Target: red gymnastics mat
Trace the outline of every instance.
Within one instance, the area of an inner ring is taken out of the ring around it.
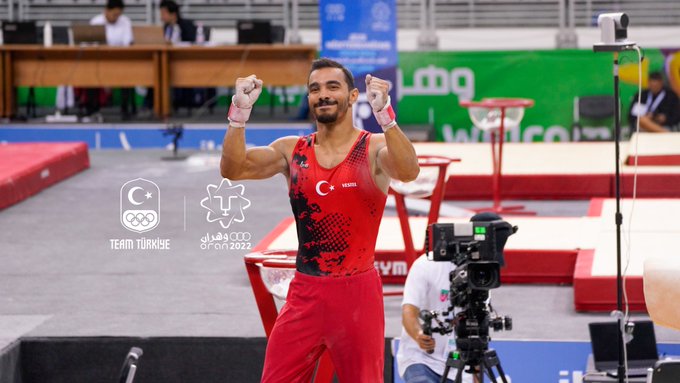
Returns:
[[[613,199],[596,199],[591,201],[588,217],[545,217],[507,216],[505,220],[519,227],[518,232],[509,238],[505,251],[506,266],[502,270],[503,283],[556,284],[574,284],[574,307],[580,311],[608,311],[616,308],[616,252]],[[680,199],[637,199],[635,206],[629,240],[631,246],[627,288],[632,311],[645,311],[642,287],[642,263],[646,257],[675,256],[674,249],[680,248],[680,226],[670,218],[680,216]],[[380,227],[376,247],[376,265],[385,283],[403,283],[408,270],[404,253],[404,245],[398,219],[394,217],[384,217]],[[297,249],[297,243],[295,223],[292,217],[284,220],[255,247],[255,251],[290,249]],[[409,221],[414,243],[421,253],[427,218],[411,217]],[[624,229],[627,231],[631,205],[630,200],[624,200],[622,211],[624,215]],[[453,218],[441,217],[438,222],[466,222],[469,218]]]
[[[635,148],[637,139],[637,162],[639,166],[680,166],[680,134],[676,133],[641,133],[635,135],[631,138],[626,160],[626,165],[635,165]]]
[[[88,146],[84,143],[16,143],[12,144],[0,144],[0,210],[19,202],[44,189],[89,167]]]
[[[502,199],[572,199],[613,198],[615,189],[615,150],[613,142],[555,143],[511,143],[504,144],[501,186]],[[445,198],[451,200],[482,200],[491,198],[492,178],[491,145],[487,143],[420,143],[415,145],[418,155],[435,155],[461,158],[461,163],[452,164],[448,169]],[[657,136],[641,133],[638,145],[638,197],[671,198],[680,197],[680,133],[670,133]],[[635,141],[621,143],[621,154],[622,192],[624,196],[631,196],[633,187],[633,168],[631,160]]]
[[[508,217],[507,221],[519,227],[519,231],[508,240],[505,252],[506,265],[502,272],[503,283],[531,283],[572,284],[574,267],[579,249],[595,243],[594,228],[599,226],[599,219],[588,217]],[[398,218],[394,217],[384,217],[381,224],[376,245],[376,265],[385,283],[404,283],[408,269],[404,254],[404,243]],[[255,247],[255,251],[287,249],[297,249],[297,243],[295,223],[292,217],[284,220]],[[418,254],[422,254],[427,217],[411,217],[409,221],[414,243]],[[441,217],[438,222],[467,222],[469,218],[455,218]]]

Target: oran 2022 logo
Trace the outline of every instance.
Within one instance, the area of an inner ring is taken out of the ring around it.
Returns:
[[[200,205],[207,210],[207,214],[206,219],[210,222],[219,222],[222,228],[227,229],[235,222],[244,222],[245,218],[244,211],[252,204],[249,200],[243,196],[245,191],[244,185],[237,184],[233,185],[228,179],[223,179],[219,186],[211,184],[207,186],[208,197],[201,200]]]

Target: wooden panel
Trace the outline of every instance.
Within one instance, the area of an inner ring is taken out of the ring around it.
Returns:
[[[168,54],[167,50],[163,50],[161,53],[160,65],[161,64],[160,74],[161,92],[160,90],[161,115],[164,119],[170,115],[170,94],[168,68]]]
[[[233,86],[236,77],[256,74],[269,86],[306,85],[309,68],[316,55],[316,47],[311,45],[247,45],[216,47],[195,46],[191,47],[146,46],[114,47],[101,46],[85,47],[56,46],[50,47],[13,45],[0,47],[4,60],[4,68],[0,68],[4,84],[0,84],[0,89],[4,97],[4,115],[12,114],[13,106],[13,86],[48,86],[69,85],[85,87],[117,87],[150,86],[156,90],[154,101],[156,113],[163,117],[168,115],[170,110],[170,87],[194,87]]]
[[[89,53],[75,56],[71,54],[56,54],[37,55],[26,52],[14,52],[12,61],[13,79],[13,86],[56,86],[61,85],[109,87],[120,86],[132,87],[137,85],[154,86],[156,70],[151,54],[146,57],[130,57],[122,53],[116,57],[108,57]]]
[[[179,48],[172,48],[168,49],[169,71],[169,85],[175,87],[228,86],[233,86],[236,78],[255,74],[267,84],[272,86],[301,85],[306,84],[310,66],[316,54],[315,46],[233,46],[231,47],[199,48],[195,47]]]
[[[5,111],[6,107],[5,102],[5,63],[5,52],[0,51],[0,117],[6,117],[6,113]]]
[[[4,105],[4,110],[3,112],[5,117],[9,117],[12,115],[13,107],[13,88],[11,84],[12,79],[11,52],[4,52],[3,63],[3,75],[4,79],[3,83]]]
[[[163,79],[161,75],[161,58],[162,52],[153,52],[153,63],[155,70],[153,78],[154,82],[153,89],[154,89],[153,100],[154,111],[155,115],[161,117],[165,117],[163,114],[162,96],[163,98],[162,83]]]

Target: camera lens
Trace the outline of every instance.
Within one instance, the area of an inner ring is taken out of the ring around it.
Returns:
[[[486,270],[480,270],[474,275],[474,279],[478,287],[486,287],[491,284],[493,280],[493,276]]]
[[[499,265],[496,263],[475,263],[468,266],[469,283],[474,289],[486,290],[498,287],[500,286],[500,274]]]

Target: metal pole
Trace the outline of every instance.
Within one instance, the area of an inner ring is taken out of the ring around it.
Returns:
[[[290,34],[290,11],[289,9],[290,5],[288,0],[284,0],[283,2],[282,0],[282,8],[283,6],[282,13],[283,18],[284,38],[284,44],[289,44]]]
[[[160,15],[160,9],[159,4],[160,6],[160,0],[152,0],[154,9],[154,24],[158,25],[162,25],[162,23]]]
[[[566,0],[559,0],[558,3],[558,20],[559,28],[561,31],[565,29],[566,25],[565,9],[566,7]]]
[[[290,42],[294,44],[301,44],[302,40],[299,34],[299,13],[298,0],[292,0],[292,7],[291,11],[292,21],[292,32]]]
[[[153,24],[153,0],[146,0],[146,24]]]
[[[476,23],[475,16],[475,7],[474,0],[469,0],[468,19],[468,27],[475,27]]]
[[[436,23],[435,10],[436,6],[435,4],[435,0],[430,0],[429,3],[429,28],[433,36],[436,34]]]
[[[621,196],[620,185],[620,113],[619,90],[619,53],[614,51],[614,84],[615,120],[615,159],[616,163],[615,168],[615,185],[616,207],[615,219],[616,225],[616,238],[617,242],[616,246],[617,256],[617,309],[620,314],[622,313],[622,300],[623,290],[621,252],[621,227],[623,218],[620,207]],[[618,338],[617,342],[618,348],[618,364],[617,375],[619,383],[623,383],[625,376],[624,358],[623,327],[623,316],[619,315],[618,320],[618,328],[617,332]]]

